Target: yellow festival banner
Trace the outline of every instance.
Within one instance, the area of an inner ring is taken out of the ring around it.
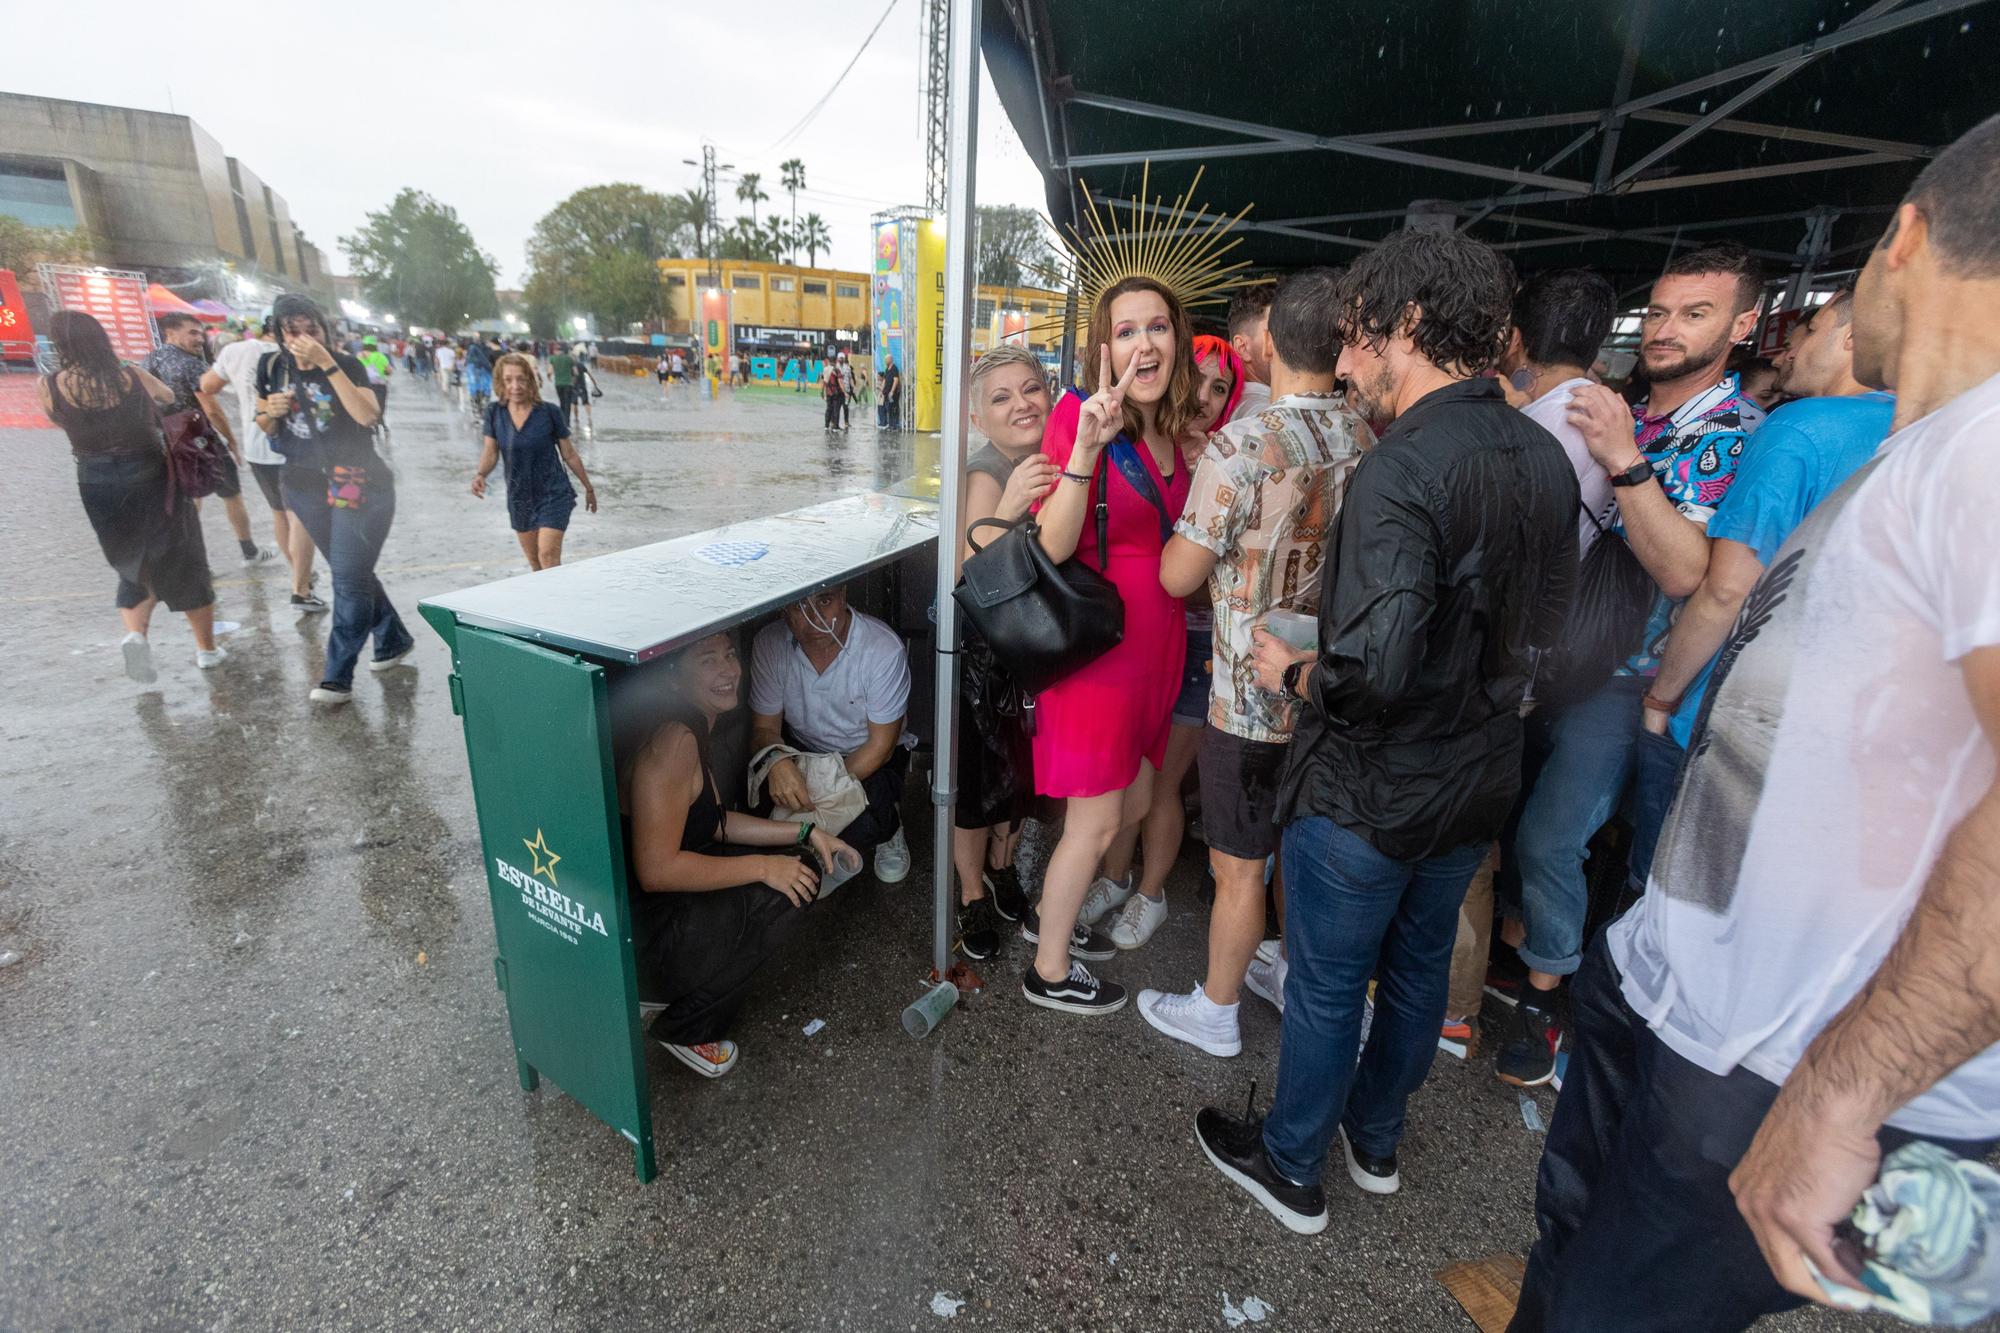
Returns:
[[[915,316],[905,331],[904,342],[912,361],[906,372],[914,403],[914,418],[905,424],[918,431],[939,431],[942,417],[942,377],[945,325],[945,225],[943,219],[923,219],[916,223],[917,248]]]

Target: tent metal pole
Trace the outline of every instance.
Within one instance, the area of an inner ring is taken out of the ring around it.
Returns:
[[[981,0],[950,0],[947,83],[949,124],[946,193],[946,257],[940,448],[939,525],[935,600],[936,632],[935,743],[932,782],[934,813],[934,964],[941,979],[949,966],[954,922],[953,818],[956,797],[958,672],[956,606],[952,596],[961,564],[964,473],[968,431],[968,386],[974,275],[973,233],[977,104],[980,88],[980,46]]]

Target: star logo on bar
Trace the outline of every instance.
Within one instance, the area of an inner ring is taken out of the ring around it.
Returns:
[[[551,885],[559,885],[553,868],[562,858],[548,847],[542,830],[538,827],[535,840],[522,840],[532,859],[532,870],[534,874],[545,876]]]

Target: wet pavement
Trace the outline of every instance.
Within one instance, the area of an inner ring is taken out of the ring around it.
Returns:
[[[921,1043],[897,1025],[929,956],[927,784],[909,785],[916,871],[900,886],[855,880],[767,970],[741,1021],[739,1068],[711,1083],[650,1050],[660,1179],[638,1185],[626,1143],[550,1085],[521,1093],[494,974],[491,914],[444,645],[414,616],[418,599],[523,569],[498,488],[484,503],[466,493],[478,443],[470,419],[416,386],[399,384],[390,403],[399,513],[379,572],[419,640],[414,669],[357,678],[354,704],[329,714],[306,701],[321,662],[325,619],[293,620],[282,567],[241,570],[218,503],[203,513],[222,615],[243,623],[221,668],[197,672],[185,623],[161,613],[153,629],[160,684],[136,687],[120,671],[112,582],[82,512],[59,431],[4,429],[12,493],[0,519],[5,702],[0,721],[0,910],[0,983],[0,1328],[922,1329],[942,1324],[935,1297],[965,1301],[954,1328],[1220,1329],[1254,1295],[1270,1329],[1469,1329],[1433,1270],[1530,1242],[1537,1135],[1487,1062],[1443,1058],[1412,1106],[1400,1196],[1364,1197],[1331,1172],[1332,1223],[1321,1237],[1294,1238],[1205,1165],[1189,1134],[1199,1105],[1268,1102],[1277,1048],[1276,1013],[1246,997],[1242,1056],[1219,1061],[1155,1034],[1134,1011],[1090,1021],[1028,1008],[1018,996],[1022,941],[983,968],[989,987]],[[775,390],[661,405],[650,381],[610,383],[583,451],[604,507],[571,523],[568,560],[885,485],[916,470],[926,442],[876,434],[862,411],[846,436],[821,431],[817,399]],[[1126,985],[1186,989],[1201,970],[1203,937],[1192,850],[1168,884],[1174,915],[1150,945],[1101,969]],[[1862,1327],[1808,1311],[1772,1328]]]

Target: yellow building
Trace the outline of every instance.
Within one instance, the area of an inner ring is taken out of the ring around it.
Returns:
[[[855,352],[871,352],[872,324],[870,277],[862,272],[747,260],[718,260],[721,284],[728,293],[737,352],[789,355],[801,347],[812,349],[838,345]],[[1009,334],[1025,328],[1028,346],[1052,354],[1059,350],[1064,293],[1031,287],[1003,287],[980,284],[976,290],[972,336],[975,355],[986,351]],[[671,305],[670,333],[691,333],[701,289],[709,279],[708,261],[697,257],[661,259],[657,265]]]

